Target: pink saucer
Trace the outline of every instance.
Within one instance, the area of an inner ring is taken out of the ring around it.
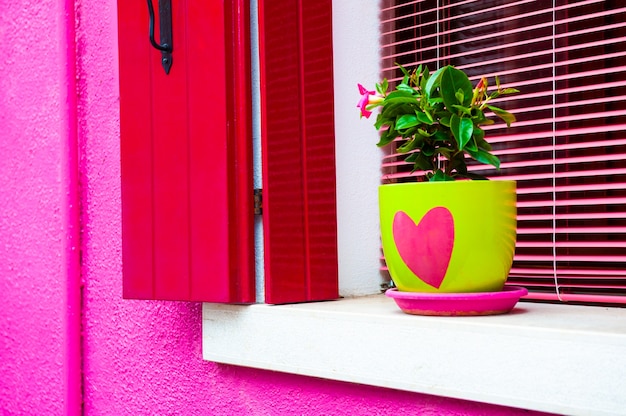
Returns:
[[[386,291],[385,295],[394,299],[397,304],[402,311],[409,314],[439,316],[466,316],[491,315],[509,313],[521,297],[529,294],[526,288],[514,286],[505,286],[502,291],[496,292],[454,293],[401,292],[394,288]]]

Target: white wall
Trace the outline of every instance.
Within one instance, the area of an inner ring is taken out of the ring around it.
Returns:
[[[379,78],[379,6],[377,0],[333,0],[335,116],[338,228],[339,280],[341,296],[352,296],[379,293],[382,280],[380,272],[380,250],[377,189],[380,179],[380,162],[382,153],[375,145],[379,137],[373,126],[373,119],[360,119],[356,105],[360,97],[356,83],[372,88]],[[255,150],[255,187],[261,187],[260,126],[258,63],[256,0],[251,1],[251,14],[253,39],[252,46],[253,70],[253,134]],[[262,223],[258,220],[256,226],[257,301],[263,302],[263,256]]]
[[[356,105],[360,97],[357,82],[372,89],[379,78],[379,0],[334,0],[333,4],[335,115],[339,263],[340,293],[344,296],[378,293],[382,279],[379,271],[381,254],[380,250],[377,188],[380,182],[380,164],[382,151],[375,146],[379,137],[373,126],[373,119],[360,119]]]

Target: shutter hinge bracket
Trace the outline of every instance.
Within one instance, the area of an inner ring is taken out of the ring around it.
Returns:
[[[262,194],[262,189],[258,188],[254,189],[254,215],[262,215],[262,199],[263,201]]]
[[[155,24],[154,9],[152,4],[153,0],[147,0],[149,16],[149,39],[152,46],[161,52],[162,56],[161,62],[166,74],[169,74],[172,63],[172,53],[173,49],[172,32],[172,13],[171,0],[159,0],[159,19],[160,43],[156,42],[154,34]]]

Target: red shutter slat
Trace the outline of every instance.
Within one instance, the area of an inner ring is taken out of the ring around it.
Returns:
[[[309,295],[310,300],[332,299],[338,297],[336,229],[336,193],[334,115],[333,97],[332,22],[332,0],[324,1],[302,1],[300,14],[302,38],[300,51],[301,55],[302,77],[305,82],[301,83],[302,101],[302,109],[305,117],[304,132],[306,139],[306,147],[303,153],[306,159],[307,175],[306,179],[307,203],[308,209],[307,216],[308,238]]]
[[[302,170],[300,91],[300,69],[298,16],[296,2],[286,2],[264,1],[259,3],[262,126],[265,268],[265,296],[267,302],[301,301],[307,298],[304,214],[305,216]]]
[[[224,33],[224,19],[225,11],[221,3],[210,1],[204,5],[205,10],[190,9],[184,15],[186,32],[194,34],[185,38],[185,49],[189,51],[206,50],[203,54],[190,53],[186,55],[187,64],[187,86],[190,102],[207,102],[207,98],[215,99],[215,105],[198,105],[191,108],[186,113],[190,130],[189,156],[190,200],[189,220],[193,225],[190,230],[190,245],[199,253],[208,253],[215,250],[215,244],[209,236],[215,235],[226,236],[222,243],[226,249],[229,240],[227,204],[215,204],[211,195],[220,195],[229,199],[228,182],[221,173],[227,171],[226,164],[228,160],[226,141],[221,143],[206,139],[209,137],[228,137],[225,125],[213,121],[227,119],[226,89],[224,84],[220,85],[207,81],[207,56],[211,56],[211,62],[226,62],[226,42],[205,42],[219,33]],[[190,257],[190,273],[194,276],[204,275],[208,269],[216,275],[227,275],[229,271],[228,263],[229,255],[216,257],[197,255]],[[218,280],[209,287],[200,280],[192,279],[190,283],[192,292],[205,299],[216,298],[229,299],[229,288],[228,279]],[[215,79],[225,79],[225,66],[219,66],[211,70]],[[214,119],[206,116],[209,112],[214,115]],[[189,2],[187,7],[198,6]]]
[[[187,118],[188,104],[188,83],[185,70],[188,65],[187,35],[184,17],[185,13],[182,2],[172,2],[172,34],[176,49],[170,74],[166,75],[161,65],[161,53],[153,49],[149,50],[149,68],[139,68],[139,75],[149,76],[151,80],[151,99],[143,104],[151,106],[151,114],[152,162],[153,188],[152,205],[154,234],[153,238],[154,268],[154,298],[176,300],[190,298],[189,281],[189,254],[190,250],[189,241],[190,228],[189,207],[189,177],[187,173],[189,162],[190,127]],[[133,140],[127,136],[122,133],[122,140]],[[139,119],[134,122],[142,123],[144,121]]]
[[[168,76],[161,67],[161,53],[150,46],[147,35],[148,21],[147,5],[141,2],[118,1],[120,73],[123,271],[123,294],[125,298],[247,303],[254,301],[254,264],[252,230],[253,221],[249,98],[250,94],[249,79],[248,2],[242,0],[227,4],[214,0],[200,3],[182,0],[172,0],[173,63]]]
[[[230,165],[229,184],[229,209],[232,213],[231,219],[229,272],[238,278],[228,280],[231,293],[239,293],[238,298],[245,302],[256,300],[255,277],[254,218],[248,207],[253,206],[253,176],[251,171],[253,162],[252,149],[251,65],[250,30],[250,0],[234,0],[226,3],[226,49],[228,58],[226,68],[226,88],[228,127],[228,136],[231,140],[231,157],[237,162]]]
[[[272,1],[259,1],[263,165],[263,198],[265,254],[265,300],[269,303],[285,303],[338,298],[335,190],[332,54],[332,30],[331,1]]]
[[[152,168],[152,143],[151,134],[146,134],[146,130],[151,133],[151,108],[145,104],[145,98],[151,96],[151,78],[145,75],[145,69],[150,67],[151,56],[148,44],[140,41],[128,42],[120,41],[119,46],[119,59],[124,68],[120,67],[120,120],[122,135],[129,136],[134,140],[121,139],[120,147],[122,162],[126,160],[134,163],[121,163],[122,187],[122,238],[124,289],[124,295],[134,297],[147,299],[153,297],[153,211],[138,203],[131,203],[123,194],[133,195],[136,200],[151,201],[153,193]],[[144,5],[139,2],[125,2],[124,7],[118,7],[118,23],[119,39],[124,39],[128,34],[144,32],[145,38],[145,28],[148,23]],[[146,123],[135,123],[136,119],[146,120]],[[137,244],[138,240],[144,243]]]

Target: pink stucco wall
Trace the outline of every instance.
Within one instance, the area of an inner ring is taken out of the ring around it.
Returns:
[[[130,301],[121,299],[121,252],[119,138],[115,1],[4,0],[0,17],[0,38],[4,51],[0,63],[0,125],[2,129],[0,172],[0,411],[3,415],[44,415],[81,414],[81,398],[85,414],[102,415],[385,415],[529,415],[526,411],[291,375],[214,364],[201,359],[201,306],[193,303]],[[75,313],[82,285],[82,319]],[[74,201],[80,198],[80,213]]]

